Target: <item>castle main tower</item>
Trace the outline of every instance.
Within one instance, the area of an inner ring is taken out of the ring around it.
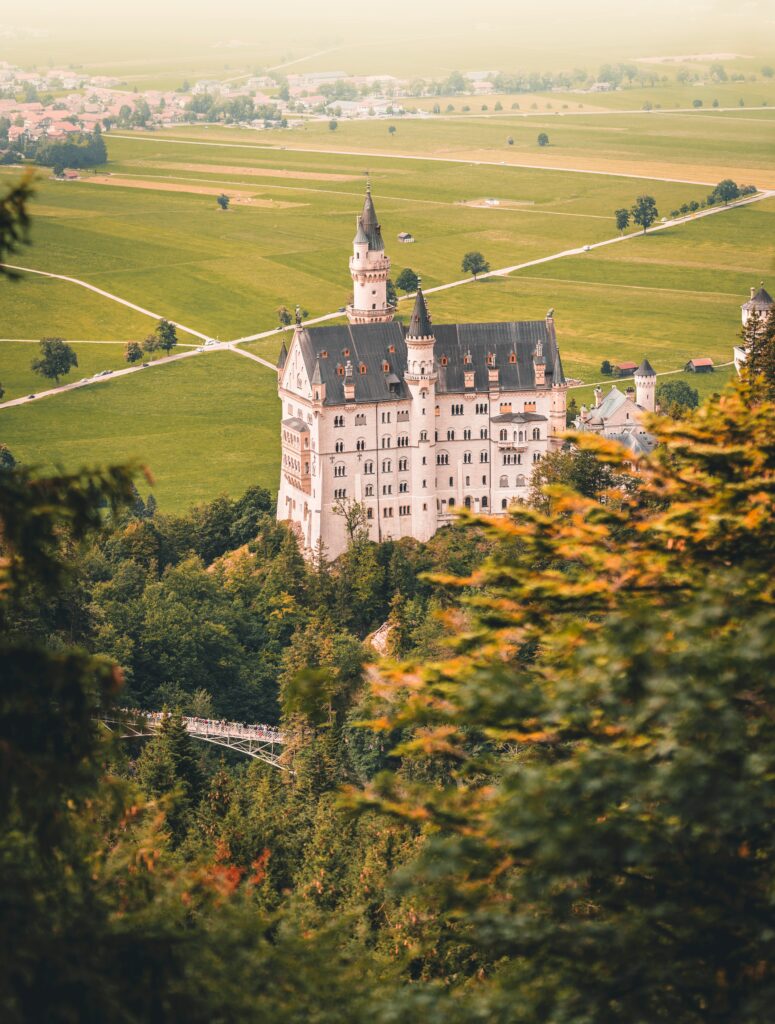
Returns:
[[[353,281],[353,302],[347,309],[348,320],[354,324],[388,322],[393,319],[395,308],[387,302],[387,282],[391,263],[384,251],[384,242],[371,195],[370,185],[368,183],[362,213],[358,216],[356,234],[353,241],[353,255],[348,263]]]

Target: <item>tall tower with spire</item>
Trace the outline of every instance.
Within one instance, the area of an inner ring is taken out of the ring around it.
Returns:
[[[347,307],[348,320],[353,324],[389,322],[394,318],[395,307],[389,304],[387,298],[387,284],[390,267],[390,260],[385,253],[381,231],[372,199],[370,184],[367,183],[366,194],[362,211],[356,222],[356,232],[353,242],[353,254],[349,262],[353,285],[353,303]]]
[[[423,542],[429,540],[437,529],[437,512],[435,488],[429,493],[427,485],[427,466],[435,463],[436,411],[436,389],[438,377],[435,356],[435,336],[426,302],[418,279],[415,303],[406,336],[406,367],[404,378],[411,400],[411,435],[409,440],[417,455],[412,464],[412,535]]]

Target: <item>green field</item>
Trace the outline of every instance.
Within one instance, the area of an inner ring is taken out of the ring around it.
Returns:
[[[447,119],[402,124],[391,143],[384,123],[346,123],[336,134],[318,126],[305,131],[260,133],[193,127],[174,132],[108,138],[112,177],[145,186],[40,180],[33,208],[33,243],[14,262],[79,278],[223,340],[272,329],[277,306],[300,303],[315,317],[346,303],[350,288],[347,260],[367,169],[395,273],[408,264],[421,274],[426,288],[460,278],[461,255],[478,248],[494,268],[528,261],[615,235],[612,212],[648,190],[663,213],[706,194],[707,186],[477,163],[458,155],[456,162],[303,152],[297,146],[340,148],[426,147],[460,153],[465,145],[478,147],[488,161],[503,144],[504,126],[514,124],[515,158],[531,150],[540,119]],[[775,200],[764,201],[575,256],[429,295],[435,322],[540,318],[554,306],[566,374],[589,383],[599,379],[600,361],[648,357],[659,373],[680,368],[691,356],[711,356],[718,364],[728,361],[739,330],[739,307],[753,284],[772,275]],[[23,461],[75,465],[140,457],[154,469],[161,507],[176,509],[223,491],[234,494],[256,481],[276,489],[279,457],[274,374],[232,353],[219,353],[0,412],[0,437]],[[645,173],[667,159],[689,177],[697,166],[744,151],[751,166],[764,163],[772,147],[765,131],[744,145],[753,115],[721,114],[584,116],[557,121],[547,159],[555,159],[561,143],[574,159],[641,160]],[[62,337],[121,341],[145,336],[153,321],[74,285],[24,275],[19,282],[0,281],[6,338]],[[0,341],[0,377],[9,398],[43,388],[29,370],[35,346]],[[121,364],[122,346],[80,345],[74,379]],[[274,362],[281,338],[276,334],[246,347]],[[226,214],[200,189],[227,190],[237,197]],[[401,229],[414,232],[416,244],[401,247],[394,239]],[[486,196],[500,199],[497,209],[479,206]]]
[[[238,495],[253,483],[276,489],[279,476],[278,413],[275,376],[252,361],[228,352],[216,352],[29,404],[0,411],[0,437],[20,461],[47,469],[59,466],[72,470],[84,465],[121,463],[134,458],[149,467],[155,479],[154,491],[162,511],[182,511],[196,501],[211,499],[219,494]],[[144,481],[138,481],[142,493],[148,491]]]

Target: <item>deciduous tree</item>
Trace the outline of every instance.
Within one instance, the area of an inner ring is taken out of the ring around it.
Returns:
[[[74,349],[60,338],[48,338],[40,340],[40,354],[38,358],[32,361],[31,367],[33,371],[48,379],[52,379],[59,383],[59,378],[69,373],[70,369],[78,365],[77,355]]]
[[[631,210],[632,218],[635,223],[642,227],[644,233],[657,219],[659,215],[654,197],[643,195],[638,197]]]
[[[490,266],[481,253],[477,251],[472,251],[464,255],[461,265],[462,272],[471,273],[475,280],[479,274],[489,272]]]

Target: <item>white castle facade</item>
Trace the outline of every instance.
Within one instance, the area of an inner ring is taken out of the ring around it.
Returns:
[[[527,497],[534,467],[547,452],[562,445],[560,436],[566,427],[566,385],[551,311],[540,321],[433,325],[420,287],[408,329],[396,322],[386,294],[390,264],[369,190],[358,222],[350,266],[354,298],[347,310],[348,324],[310,329],[298,322],[288,349],[283,345],[278,364],[278,391],[282,406],[282,460],[277,516],[293,525],[307,554],[314,552],[322,541],[329,559],[337,557],[347,545],[345,510],[357,501],[363,508],[372,541],[410,537],[426,542],[461,506],[489,514],[503,514],[514,500]]]

